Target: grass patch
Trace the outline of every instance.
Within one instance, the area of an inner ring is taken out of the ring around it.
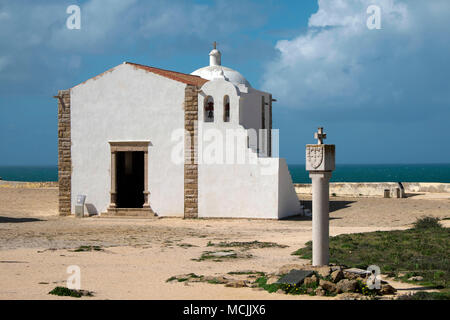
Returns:
[[[267,276],[263,276],[254,281],[257,285],[270,293],[276,292],[281,289],[287,294],[298,295],[303,294],[307,294],[312,296],[316,296],[315,291],[318,287],[318,282],[307,285],[303,283],[301,285],[279,284],[280,283],[267,284]],[[328,294],[327,292],[326,296],[335,296],[332,294]]]
[[[450,293],[449,291],[445,291],[443,292],[416,292],[412,295],[403,295],[398,297],[399,300],[450,300]]]
[[[270,293],[271,293],[275,292],[279,290],[281,285],[276,283],[272,284],[267,284],[267,277],[265,276],[261,276],[263,277],[257,278],[255,282],[257,285]]]
[[[223,282],[222,282],[216,278],[210,280],[208,280],[207,283],[212,284],[223,284]]]
[[[203,252],[199,259],[191,259],[191,260],[199,262],[206,260],[211,260],[216,262],[220,262],[227,259],[249,258],[253,257],[251,256],[253,255],[239,253],[232,250],[224,250],[220,251],[207,251]],[[220,255],[220,253],[224,253],[224,255]]]
[[[193,247],[197,247],[198,246],[186,243],[181,243],[176,245],[178,246],[185,249]]]
[[[97,251],[103,251],[103,249],[99,246],[92,246],[88,245],[90,246],[81,246],[74,250],[72,251],[75,252],[80,252]]]
[[[273,242],[262,242],[258,241],[254,240],[256,241],[244,242],[226,242],[212,243],[210,240],[207,245],[209,247],[213,246],[216,247],[228,248],[229,247],[238,247],[247,249],[264,248],[284,248],[289,247],[285,245],[281,245]]]
[[[229,272],[226,274],[233,275],[257,275],[264,276],[265,274],[264,272],[254,271],[231,271],[233,272]]]
[[[58,286],[59,287],[55,287],[51,292],[50,290],[49,294],[60,296],[68,296],[72,297],[79,298],[83,296],[92,296],[92,293],[88,291],[76,290]]]
[[[405,230],[376,232],[342,235],[330,238],[330,263],[365,269],[370,265],[379,265],[382,273],[391,275],[405,281],[412,276],[422,276],[424,280],[413,283],[445,289],[449,289],[450,275],[450,265],[449,261],[450,251],[450,229],[441,227],[434,218],[422,218],[417,221],[412,229]],[[306,259],[311,259],[312,251],[312,244],[310,240],[305,247],[292,253]],[[399,277],[400,272],[403,276]]]

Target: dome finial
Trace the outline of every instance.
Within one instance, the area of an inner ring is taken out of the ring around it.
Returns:
[[[209,53],[210,59],[210,66],[220,66],[221,64],[221,54],[219,50],[217,50],[217,43],[215,40],[213,43],[213,50]]]

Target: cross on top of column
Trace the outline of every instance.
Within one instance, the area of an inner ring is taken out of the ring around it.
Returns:
[[[314,133],[314,138],[318,140],[317,143],[318,145],[322,145],[323,144],[323,140],[326,139],[326,133],[323,133],[323,127],[319,127],[318,130],[318,132]]]

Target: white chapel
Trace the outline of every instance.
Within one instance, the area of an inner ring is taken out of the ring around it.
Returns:
[[[209,65],[188,74],[126,62],[69,89],[58,91],[58,135],[59,211],[62,216],[74,213],[77,195],[86,195],[86,211],[90,214],[104,215],[175,216],[190,218],[255,218],[280,219],[303,213],[285,160],[278,157],[278,131],[272,130],[272,94],[254,89],[238,71],[222,66],[220,52],[215,46],[209,54]]]

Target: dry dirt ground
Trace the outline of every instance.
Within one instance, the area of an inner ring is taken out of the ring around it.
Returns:
[[[297,218],[281,221],[240,219],[209,219],[187,220],[179,218],[161,218],[147,219],[90,217],[82,219],[57,216],[57,188],[0,188],[0,299],[74,299],[48,295],[48,291],[59,285],[65,286],[68,276],[67,267],[74,264],[80,267],[82,289],[93,291],[95,296],[87,299],[318,299],[310,296],[292,296],[255,290],[250,288],[229,288],[215,284],[166,282],[171,276],[190,273],[207,276],[224,275],[232,271],[252,270],[275,273],[281,266],[294,263],[301,264],[308,262],[290,254],[311,239],[311,219]],[[450,216],[450,199],[422,195],[405,199],[360,198],[331,198],[330,235],[381,230],[405,229],[420,216],[428,215],[445,218]],[[221,250],[207,246],[209,242],[232,241],[256,241],[274,242],[288,247],[252,249],[245,251],[252,258],[226,259],[220,263],[212,260],[196,261],[205,251]],[[100,246],[104,251],[76,252],[72,251],[82,245]],[[400,292],[410,292],[418,289],[411,285],[391,282]],[[306,206],[311,206],[310,197],[300,196]]]

